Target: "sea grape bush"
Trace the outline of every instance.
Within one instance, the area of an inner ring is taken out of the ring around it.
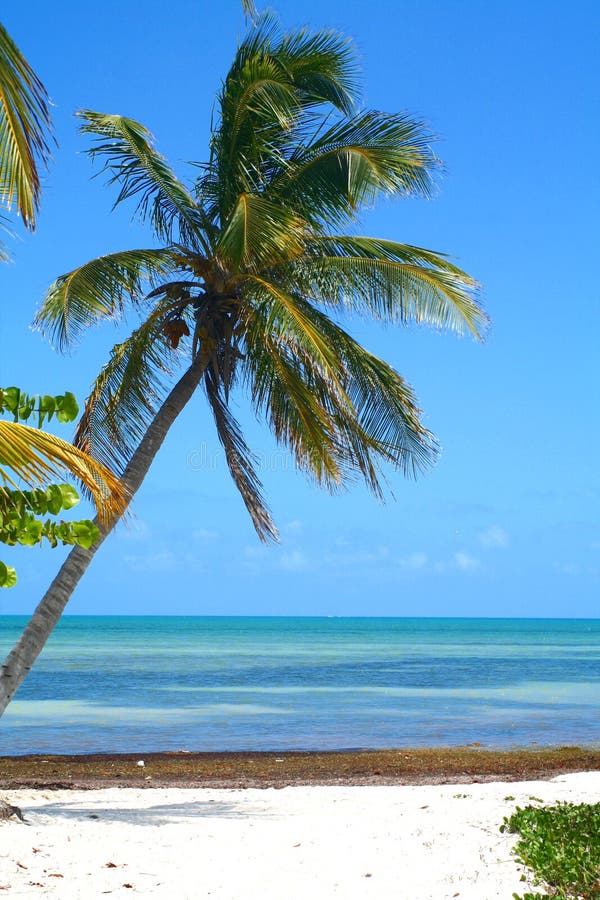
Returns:
[[[72,422],[78,414],[78,405],[75,397],[71,392],[67,392],[63,395],[52,396],[48,395],[28,395],[17,387],[12,386],[7,388],[0,388],[0,414],[11,413],[15,422],[19,421],[28,422],[33,414],[37,414],[37,427],[42,428],[45,421],[49,421],[56,415],[57,420],[62,423]]]
[[[53,548],[59,544],[91,547],[99,535],[98,527],[89,519],[72,522],[40,518],[48,515],[55,516],[74,507],[79,501],[79,494],[71,484],[51,484],[46,489],[23,490],[8,487],[6,483],[0,486],[0,541],[10,546],[18,545],[31,546],[48,542]],[[15,386],[0,389],[0,414],[11,415],[15,422],[28,422],[33,415],[38,428],[55,416],[60,423],[72,422],[78,414],[78,404],[73,394],[69,392],[57,396],[43,395],[29,395]],[[17,581],[15,568],[0,561],[0,587],[13,587]],[[0,458],[0,466],[10,466],[10,461]]]
[[[518,861],[533,870],[536,882],[544,887],[546,893],[526,893],[522,898],[513,893],[514,900],[600,900],[600,804],[587,804],[560,803],[551,807],[535,807],[517,808],[510,818],[505,817],[500,830],[521,835],[513,851]]]

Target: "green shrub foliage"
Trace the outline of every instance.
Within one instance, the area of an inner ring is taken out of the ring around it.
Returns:
[[[505,818],[500,830],[519,834],[519,840],[513,849],[518,861],[533,870],[537,884],[543,887],[546,893],[527,893],[521,899],[514,893],[513,900],[600,900],[600,804],[587,804],[559,803],[551,807],[534,807],[518,808],[510,818]]]

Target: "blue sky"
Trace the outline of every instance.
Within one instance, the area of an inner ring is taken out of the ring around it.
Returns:
[[[365,214],[361,231],[449,252],[482,283],[484,301],[493,323],[485,344],[416,328],[385,329],[357,321],[354,334],[408,378],[444,451],[436,468],[414,483],[389,473],[394,498],[382,507],[360,487],[334,498],[306,483],[239,396],[237,411],[261,460],[261,475],[283,539],[278,547],[262,547],[229,480],[212,425],[199,395],[179,419],[134,504],[135,520],[129,528],[120,526],[98,555],[69,606],[70,613],[100,613],[597,616],[600,581],[598,351],[600,335],[596,244],[600,189],[596,169],[599,148],[597,34],[600,16],[596,3],[407,0],[374,4],[308,0],[299,6],[286,0],[277,5],[284,25],[334,26],[355,38],[363,71],[365,105],[388,111],[408,110],[431,123],[446,170],[434,200],[383,204]],[[127,114],[145,123],[181,176],[189,174],[184,161],[205,159],[212,103],[245,25],[237,0],[217,4],[188,0],[83,4],[65,1],[4,10],[3,22],[45,83],[53,100],[58,148],[46,179],[38,231],[12,242],[14,262],[0,271],[0,382],[46,392],[75,391],[81,400],[119,333],[110,327],[95,330],[73,356],[63,359],[27,327],[46,287],[56,276],[103,252],[152,244],[150,234],[123,210],[110,214],[114,194],[93,173],[72,113],[80,107]],[[1,558],[18,565],[20,586],[0,594],[0,613],[25,613],[32,610],[64,555],[63,550],[5,551]]]

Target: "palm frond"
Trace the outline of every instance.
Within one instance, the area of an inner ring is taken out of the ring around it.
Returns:
[[[172,304],[163,298],[144,322],[127,340],[113,347],[110,358],[93,384],[75,435],[74,444],[116,471],[122,472],[147,430],[169,390],[169,380],[176,370],[188,345],[184,340],[177,349],[172,347],[167,326]]]
[[[123,513],[128,503],[128,497],[124,488],[109,469],[71,444],[53,435],[25,425],[0,420],[0,478],[6,484],[18,488],[13,476],[22,481],[27,488],[47,487],[48,483],[68,473],[75,477],[96,505],[97,513],[101,523],[106,523]]]
[[[279,341],[293,341],[296,350],[301,349],[303,356],[310,358],[324,372],[332,387],[344,392],[338,374],[342,364],[342,359],[335,344],[330,341],[322,332],[319,321],[315,322],[318,312],[300,297],[292,295],[279,285],[259,276],[246,276],[242,282],[246,291],[250,290],[251,301],[254,306],[258,302],[263,309],[264,328]]]
[[[245,17],[249,18],[254,21],[257,16],[256,6],[253,0],[242,0],[242,6]]]
[[[266,414],[278,440],[292,451],[300,468],[312,475],[318,482],[333,489],[360,475],[375,494],[381,497],[381,488],[377,472],[378,461],[386,461],[412,475],[432,463],[436,453],[435,439],[421,424],[419,411],[410,387],[392,368],[365,350],[325,315],[300,296],[287,298],[287,316],[274,309],[275,301],[266,302],[259,291],[254,297],[244,339],[246,380],[250,385],[256,406]],[[336,369],[332,368],[333,359],[326,359],[314,349],[323,346],[329,347],[336,358]],[[288,315],[292,304],[297,308],[295,316]]]
[[[259,414],[264,414],[278,443],[290,450],[299,468],[318,483],[333,491],[342,482],[342,472],[336,455],[334,419],[318,400],[303,365],[290,349],[265,332],[259,310],[255,310],[248,320],[244,343],[246,354],[244,371],[254,405]]]
[[[278,535],[276,527],[265,504],[262,494],[262,485],[256,471],[256,458],[251,452],[244,439],[239,425],[230,411],[221,385],[209,367],[205,374],[204,384],[208,400],[212,410],[218,435],[225,452],[230,473],[249,513],[259,538],[264,541],[277,539]]]
[[[315,104],[329,104],[344,115],[350,115],[359,97],[357,55],[353,42],[347,37],[333,30],[310,31],[304,27],[284,34],[277,50],[277,57],[289,73],[297,90],[301,93],[303,109]]]
[[[211,183],[221,220],[229,215],[240,192],[257,193],[273,171],[286,166],[289,138],[294,125],[297,129],[316,106],[326,103],[345,113],[351,108],[356,98],[356,70],[354,53],[348,40],[334,32],[298,30],[287,34],[282,34],[274,15],[261,15],[240,46],[219,97],[219,122],[213,134],[209,172],[201,181],[201,194]]]
[[[74,344],[90,325],[107,318],[118,320],[123,316],[127,303],[138,304],[146,290],[150,289],[158,278],[176,270],[179,265],[180,257],[176,251],[167,248],[123,251],[97,258],[58,278],[50,287],[34,322],[35,327],[55,340],[61,349]]]
[[[184,185],[179,181],[163,156],[155,150],[153,136],[144,126],[132,119],[117,115],[109,115],[89,110],[80,110],[77,115],[85,122],[80,129],[81,133],[94,135],[97,140],[88,153],[92,159],[101,158],[103,163],[102,173],[109,173],[108,183],[121,185],[114,207],[131,198],[137,198],[136,212],[143,220],[149,218],[159,239],[169,243],[179,239],[208,252],[208,246],[202,234],[203,218],[201,211]]]
[[[462,333],[469,332],[480,340],[489,322],[479,302],[477,282],[441,254],[410,245],[366,237],[340,236],[316,237],[306,243],[306,255],[290,263],[286,274],[281,273],[285,283],[287,275],[292,283],[326,307],[340,307],[360,315],[374,316],[383,320],[402,324],[412,321]]]
[[[40,186],[39,165],[47,166],[50,156],[51,125],[48,96],[44,87],[2,25],[0,25],[0,204],[11,207],[14,202],[26,228],[34,229],[40,198]]]
[[[292,211],[269,201],[263,197],[244,193],[239,196],[238,201],[222,232],[216,251],[216,256],[235,272],[241,269],[257,269],[282,263],[300,255],[303,249],[306,230],[306,223]]]
[[[328,227],[337,226],[354,217],[360,208],[371,204],[381,195],[409,196],[414,195],[429,196],[433,186],[432,175],[439,164],[431,148],[432,136],[423,123],[406,115],[390,115],[368,111],[337,123],[306,144],[297,145],[286,166],[271,181],[268,188],[270,197],[291,205],[311,222]]]

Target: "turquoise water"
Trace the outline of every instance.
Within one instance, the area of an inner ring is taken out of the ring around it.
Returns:
[[[0,721],[0,754],[159,750],[324,749],[367,747],[458,745],[477,741],[489,747],[575,744],[600,747],[600,620],[162,617],[68,617],[62,620],[26,682]],[[24,617],[2,616],[0,620],[0,655],[9,651],[26,621]]]

